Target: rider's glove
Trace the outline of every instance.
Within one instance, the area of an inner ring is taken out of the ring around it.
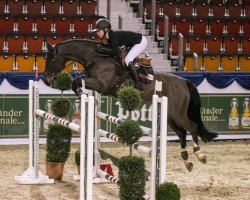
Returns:
[[[101,44],[96,44],[94,47],[97,52],[102,53],[103,53],[103,48]]]

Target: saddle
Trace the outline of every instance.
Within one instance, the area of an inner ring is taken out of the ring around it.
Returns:
[[[154,71],[152,67],[151,62],[152,58],[146,53],[144,58],[140,57],[138,57],[134,60],[134,64],[136,68],[138,75],[140,81],[146,84],[151,82],[153,80],[154,76]],[[110,56],[114,55],[113,54],[111,47],[109,45],[99,44],[95,46],[95,50],[99,53],[103,55]],[[125,70],[126,70],[127,67],[124,61],[126,56],[130,50],[132,48],[127,48],[124,46],[123,45],[120,49],[120,63]],[[116,71],[120,71],[117,69],[116,67]],[[120,75],[121,75],[121,73],[117,73]]]
[[[149,53],[144,53],[145,55],[145,57],[139,57],[135,58],[134,63],[135,66],[137,70],[138,76],[140,81],[147,84],[148,83],[149,83],[153,80],[154,76],[154,71],[152,67],[151,62],[152,58],[147,54]],[[130,48],[122,47],[121,48],[121,54],[120,56],[121,62],[124,68],[126,68],[127,67],[124,61],[126,56],[130,50]]]

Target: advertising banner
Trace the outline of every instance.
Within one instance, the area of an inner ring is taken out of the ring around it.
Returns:
[[[239,94],[201,94],[201,117],[204,124],[209,130],[229,134],[250,134],[250,114],[249,95]],[[29,123],[28,116],[28,95],[0,95],[0,138],[9,138],[28,137],[28,127]],[[126,118],[128,116],[128,112],[122,109],[118,101],[114,98],[102,96],[102,112],[118,117]],[[149,127],[151,127],[151,102],[143,102],[140,110],[133,112],[132,118],[135,120],[139,120],[142,125]],[[79,99],[74,95],[69,94],[64,96],[71,102],[71,109],[67,119],[79,123]],[[51,112],[51,105],[56,99],[60,98],[60,95],[44,95],[40,94],[40,109]],[[42,119],[41,122],[41,135],[45,137],[50,121]],[[115,126],[113,126],[108,122],[102,121],[102,128],[106,130],[115,132]],[[168,134],[174,134],[172,130],[168,127]]]

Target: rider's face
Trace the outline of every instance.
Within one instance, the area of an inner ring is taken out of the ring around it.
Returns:
[[[102,30],[98,30],[97,33],[97,35],[101,38],[105,37],[104,36],[104,30],[100,29]]]

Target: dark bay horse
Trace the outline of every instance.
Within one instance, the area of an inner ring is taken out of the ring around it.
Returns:
[[[168,123],[178,136],[181,144],[181,155],[188,170],[191,171],[193,167],[192,162],[188,160],[188,154],[186,148],[186,139],[187,131],[189,131],[192,136],[194,144],[194,153],[198,159],[200,161],[205,164],[207,160],[206,156],[201,152],[198,143],[198,137],[200,137],[203,142],[208,142],[217,137],[217,134],[211,132],[204,127],[200,113],[201,103],[199,94],[195,86],[187,80],[169,73],[155,72],[154,80],[148,84],[144,84],[144,91],[141,95],[143,100],[151,100],[154,93],[155,84],[155,80],[162,81],[162,89],[161,96],[168,96]],[[86,77],[85,80],[86,88],[88,89],[97,91],[105,95],[110,95],[115,96],[116,86],[120,79],[123,73],[118,73],[116,69],[117,64],[112,57],[105,57],[97,53],[95,49],[96,42],[88,40],[71,40],[69,41],[62,42],[52,46],[47,42],[47,49],[48,49],[44,74],[44,81],[46,85],[53,86],[53,80],[55,76],[65,68],[65,63],[70,60],[75,61],[85,66]],[[75,93],[81,86],[81,80],[78,85],[76,80],[74,89]],[[134,82],[128,77],[123,85],[127,85]]]

